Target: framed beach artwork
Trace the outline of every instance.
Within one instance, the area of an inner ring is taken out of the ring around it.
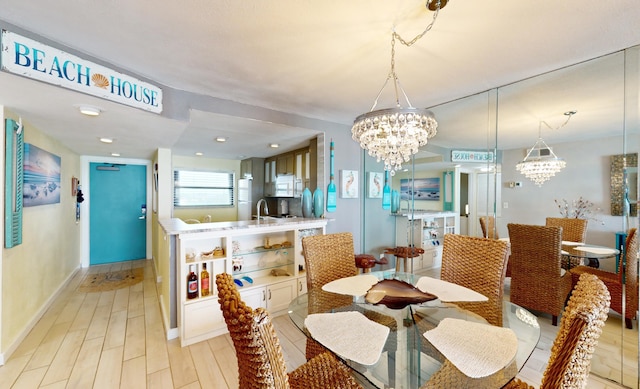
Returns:
[[[358,189],[359,185],[358,176],[358,170],[341,170],[341,174],[340,187],[341,189],[340,194],[342,198],[358,198]]]
[[[409,179],[400,179],[401,193],[401,199],[405,200],[410,200],[413,193],[414,200],[439,201],[440,199],[440,180],[439,176],[434,178],[417,178],[413,180]]]
[[[382,193],[384,182],[384,173],[380,172],[368,172],[367,187],[367,194],[368,198],[382,198]]]
[[[23,206],[26,207],[60,203],[60,183],[61,161],[60,157],[37,147],[31,144],[24,143],[24,153],[23,172],[24,176],[23,189]]]

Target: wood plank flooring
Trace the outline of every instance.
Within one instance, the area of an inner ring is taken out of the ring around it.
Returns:
[[[117,388],[190,389],[201,388],[238,388],[237,363],[231,339],[225,335],[182,348],[178,339],[166,341],[162,322],[151,259],[95,266],[79,271],[0,370],[0,388],[24,389],[41,388],[51,389],[68,388]],[[144,282],[113,291],[94,293],[80,293],[76,289],[86,274],[127,269],[133,267],[144,267]],[[274,318],[288,368],[292,370],[304,362],[305,337],[285,315]],[[542,337],[537,349],[520,373],[520,377],[538,388],[555,334],[555,328],[550,325],[550,320],[541,317]],[[606,380],[600,379],[592,374],[588,387],[598,389],[612,389],[621,387]]]

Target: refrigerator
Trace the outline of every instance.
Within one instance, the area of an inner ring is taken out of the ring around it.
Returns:
[[[238,180],[238,195],[237,220],[252,220],[252,190],[253,178],[243,178]]]

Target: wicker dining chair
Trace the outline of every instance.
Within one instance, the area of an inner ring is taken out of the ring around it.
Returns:
[[[555,226],[562,227],[562,236],[563,240],[567,241],[584,243],[586,239],[588,219],[566,218],[547,217],[545,225],[548,226]]]
[[[484,238],[499,239],[498,233],[495,227],[495,220],[494,216],[483,216],[479,218],[480,225]]]
[[[627,235],[623,253],[618,264],[618,268],[616,273],[604,271],[587,266],[578,266],[570,270],[574,284],[579,281],[581,274],[588,273],[597,276],[607,287],[611,295],[611,309],[622,314],[623,288],[625,293],[625,324],[628,329],[632,329],[633,325],[632,321],[639,307],[638,290],[638,271],[636,263],[636,259],[638,251],[638,243],[637,230],[632,227]]]
[[[585,243],[586,238],[588,219],[566,218],[547,217],[545,225],[548,226],[558,226],[563,228],[562,235],[564,241]],[[568,255],[563,255],[562,260],[562,268],[567,269],[582,265],[581,258],[572,257]],[[570,266],[568,265],[570,260]]]
[[[309,309],[309,314],[327,312],[335,307],[350,306],[353,300],[352,296],[340,295],[329,293],[325,293],[321,291],[322,286],[334,280],[358,275],[358,270],[355,263],[354,247],[352,234],[347,232],[304,237],[302,240],[303,254],[305,261]],[[306,350],[306,356],[308,360],[321,353],[328,350],[312,339],[307,339]]]
[[[561,257],[562,227],[552,227],[509,223],[508,228],[511,246],[511,252],[509,260],[511,264],[511,275],[510,298],[512,303],[537,311],[545,312],[552,315],[552,324],[557,326],[557,318],[562,312],[568,295],[572,286],[571,274],[561,268]]]
[[[339,311],[345,307],[351,311],[357,310],[369,319],[373,321],[388,327],[390,331],[383,350],[389,355],[388,362],[388,369],[389,381],[395,381],[395,354],[397,347],[397,322],[393,317],[352,305],[353,297],[335,294],[322,291],[322,286],[337,279],[359,275],[355,262],[353,235],[347,232],[304,237],[302,241],[303,253],[305,260],[308,294],[308,313],[323,313],[331,310]],[[312,339],[307,339],[306,346],[306,356],[308,360],[327,349]]]
[[[565,310],[561,322],[559,331],[551,349],[551,355],[541,381],[540,389],[571,388],[586,388],[593,353],[608,315],[611,299],[607,286],[594,275],[585,273],[580,276]],[[533,389],[535,388],[516,378],[504,387],[510,389]]]
[[[351,375],[349,368],[340,362],[330,353],[323,353],[305,363],[288,374],[287,368],[276,332],[268,312],[262,308],[253,309],[245,304],[242,300],[231,275],[224,273],[216,275],[216,283],[218,291],[218,298],[224,318],[235,348],[238,362],[239,382],[239,388],[272,389],[303,388],[315,388],[319,389],[332,388],[362,388]]]
[[[508,256],[509,242],[499,240],[466,236],[454,234],[445,234],[444,239],[440,279],[469,288],[487,297],[489,301],[483,302],[459,302],[455,304],[462,308],[473,312],[483,317],[491,324],[498,326],[503,326],[502,310],[506,264]]]

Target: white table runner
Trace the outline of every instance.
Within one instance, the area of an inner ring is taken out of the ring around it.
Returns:
[[[452,363],[462,372],[469,377],[476,378],[486,377],[504,368],[512,361],[516,354],[518,346],[518,341],[516,335],[511,329],[494,326],[487,324],[471,322],[458,319],[444,318],[435,329],[425,332],[424,336]]]
[[[374,365],[379,359],[389,333],[389,327],[373,322],[359,312],[337,312],[331,313],[309,314],[305,320],[305,326],[313,338],[340,357],[365,365]]]
[[[418,281],[416,287],[422,291],[436,295],[442,302],[460,302],[464,301],[468,302],[481,301],[488,301],[487,297],[477,292],[465,287],[439,279],[423,276]]]

